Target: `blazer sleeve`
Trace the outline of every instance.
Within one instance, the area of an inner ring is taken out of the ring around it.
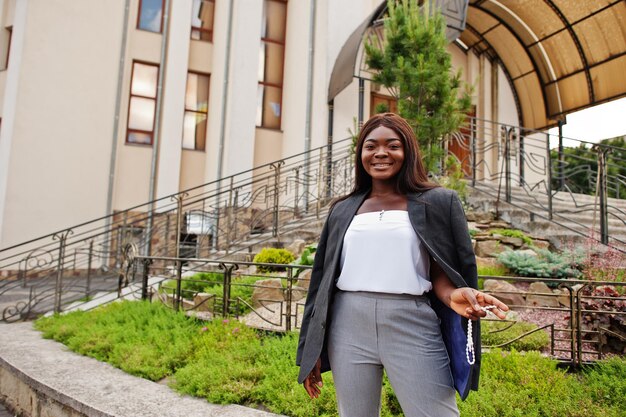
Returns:
[[[466,217],[460,200],[456,193],[452,193],[450,207],[450,224],[452,236],[454,240],[460,268],[460,274],[468,285],[473,288],[477,288],[477,272],[476,259],[468,229]]]
[[[315,309],[315,301],[317,294],[323,275],[323,269],[325,261],[329,225],[330,213],[325,223],[317,246],[306,300],[300,332],[296,358],[296,365],[300,366],[304,349],[305,342],[310,321]]]

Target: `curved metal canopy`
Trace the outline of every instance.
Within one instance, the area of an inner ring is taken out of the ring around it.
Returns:
[[[523,126],[535,129],[541,129],[555,125],[557,121],[569,113],[604,102],[626,96],[626,1],[616,0],[471,0],[468,9],[466,29],[460,36],[460,41],[477,53],[486,53],[501,62],[513,87],[521,114],[520,118]]]
[[[500,61],[511,83],[520,114],[520,123],[526,128],[541,129],[553,126],[568,113],[626,96],[626,0],[470,0],[466,1],[437,1],[445,15],[447,7],[463,12],[461,18],[452,19],[447,15],[449,34],[451,25],[461,30],[459,41],[478,54],[486,53],[492,60]],[[333,70],[329,87],[329,101],[351,82],[359,46],[365,31],[386,12],[384,2],[351,36],[340,53]],[[347,65],[348,56],[352,59],[352,66]]]

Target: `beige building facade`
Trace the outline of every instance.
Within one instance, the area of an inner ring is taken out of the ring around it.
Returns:
[[[346,138],[359,109],[359,79],[355,79],[333,98],[333,130],[329,136],[329,85],[338,56],[352,33],[382,4],[380,0],[13,0],[0,0],[0,167],[0,249],[128,208],[326,144],[330,135],[335,140]],[[504,68],[491,55],[477,53],[459,41],[449,45],[455,68],[462,68],[465,81],[474,87],[472,99],[476,118],[519,126],[520,122],[516,94]],[[364,100],[365,116],[386,94],[370,82],[365,82]],[[482,123],[476,128],[497,130],[496,124]]]

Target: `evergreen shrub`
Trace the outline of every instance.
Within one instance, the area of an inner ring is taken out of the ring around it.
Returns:
[[[253,262],[258,263],[285,264],[289,264],[294,261],[295,257],[293,253],[286,249],[270,248],[264,248],[254,257]],[[257,269],[260,272],[265,272],[284,271],[285,267],[262,266],[258,266]]]
[[[536,249],[537,256],[519,251],[506,251],[499,254],[497,260],[507,268],[515,275],[526,277],[567,278],[581,278],[582,272],[577,268],[581,263],[578,254],[573,252],[555,253],[545,249]]]
[[[217,318],[209,322],[202,322],[156,303],[123,301],[86,312],[76,312],[40,319],[34,324],[45,336],[63,342],[72,350],[110,363],[132,374],[156,381],[167,377],[171,387],[182,393],[204,398],[219,404],[236,403],[294,417],[337,416],[333,379],[329,372],[323,375],[324,385],[320,398],[311,401],[297,380],[298,368],[295,363],[298,334],[294,332],[283,335],[260,334],[235,320]],[[619,417],[626,408],[626,359],[618,357],[604,361],[577,374],[571,374],[557,367],[558,362],[542,356],[537,352],[506,352],[496,349],[482,355],[481,389],[471,393],[465,402],[457,401],[462,416],[500,417],[536,417],[557,416],[580,417]],[[384,378],[381,417],[402,416],[400,408],[389,382]]]

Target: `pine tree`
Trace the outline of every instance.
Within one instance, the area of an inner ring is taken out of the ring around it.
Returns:
[[[448,43],[445,34],[446,26],[444,17],[436,10],[431,10],[427,0],[421,8],[416,0],[388,0],[388,15],[384,22],[384,38],[381,48],[372,38],[365,43],[366,62],[370,69],[375,70],[374,81],[388,88],[397,97],[399,114],[409,121],[415,131],[428,171],[436,171],[443,153],[442,142],[446,135],[458,130],[464,122],[471,105],[469,89],[466,85],[461,93],[463,84],[460,71],[453,73],[450,54],[445,50]]]

